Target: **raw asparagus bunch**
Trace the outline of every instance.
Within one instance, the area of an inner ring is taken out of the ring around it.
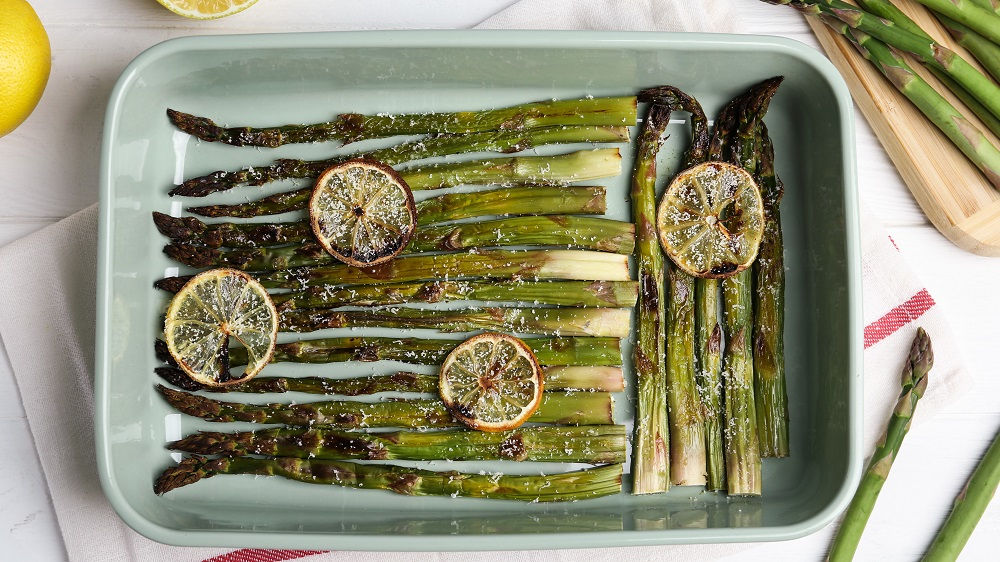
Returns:
[[[764,457],[784,457],[789,455],[789,417],[785,375],[784,344],[785,276],[784,272],[783,245],[779,206],[784,190],[774,171],[774,149],[765,124],[760,121],[758,134],[761,142],[758,182],[763,198],[765,215],[764,232],[757,258],[753,266],[754,290],[753,355],[754,373],[754,392],[760,453]]]
[[[209,119],[168,109],[167,114],[172,123],[181,130],[204,141],[225,143],[237,146],[258,146],[275,147],[291,143],[337,141],[346,144],[365,139],[424,133],[467,133],[489,131],[521,131],[544,127],[567,126],[633,126],[636,119],[636,101],[634,97],[608,97],[534,102],[499,109],[442,113],[360,115],[356,113],[339,114],[333,121],[315,124],[257,128],[247,126],[224,128]]]
[[[695,372],[697,365],[695,338],[695,279],[668,261],[667,265],[666,344],[666,367],[668,418],[670,437],[670,466],[671,482],[676,485],[706,485],[706,439],[703,411]],[[706,160],[710,142],[707,120],[699,102],[674,87],[662,87],[641,91],[638,100],[661,104],[674,111],[685,111],[691,114],[692,140],[682,161],[681,168],[685,169]]]
[[[1000,44],[1000,16],[991,9],[971,0],[916,0],[935,12],[943,15],[968,27],[996,44]]]
[[[639,278],[640,293],[637,308],[637,333],[634,349],[634,360],[637,384],[637,400],[635,404],[635,420],[634,453],[632,462],[633,494],[665,493],[670,484],[669,439],[667,417],[664,316],[666,307],[663,298],[663,256],[656,233],[655,198],[656,160],[671,113],[671,107],[653,103],[648,110],[638,142],[630,192],[633,220],[637,228],[637,244],[636,267]]]
[[[498,184],[510,186],[540,184],[557,185],[615,176],[620,173],[621,157],[617,148],[580,151],[552,156],[518,156],[421,166],[397,171],[413,191],[451,187],[466,184]],[[312,190],[311,186],[267,196],[247,203],[228,205],[212,205],[188,208],[192,213],[207,217],[240,217],[244,218],[275,214],[304,209]]]
[[[630,311],[623,308],[530,308],[496,307],[444,310],[393,307],[381,309],[360,311],[347,311],[324,309],[296,309],[281,311],[279,317],[279,331],[308,332],[325,329],[355,327],[373,327],[411,329],[431,329],[446,333],[485,330],[542,335],[627,337],[631,330]]]
[[[886,430],[878,442],[857,490],[849,506],[832,544],[829,556],[831,562],[850,561],[853,557],[870,514],[909,427],[917,403],[923,395],[928,383],[927,375],[933,364],[933,352],[929,335],[919,327],[901,374],[902,389]]]
[[[726,453],[728,490],[730,495],[759,495],[761,490],[761,464],[754,391],[753,348],[752,344],[753,326],[752,271],[748,269],[723,280],[723,309],[727,343],[724,358],[724,386],[726,417]],[[750,88],[744,98],[735,133],[730,139],[730,160],[756,176],[759,148],[758,125],[767,110],[771,99],[783,79],[777,76]]]
[[[297,178],[314,179],[327,168],[354,158],[364,158],[378,161],[389,166],[396,166],[410,161],[440,156],[472,152],[496,152],[507,153],[518,152],[545,145],[586,142],[603,143],[617,143],[628,142],[628,131],[626,127],[572,126],[555,127],[523,131],[515,130],[494,131],[461,135],[438,135],[399,144],[365,153],[358,153],[317,160],[280,159],[270,166],[250,167],[235,171],[219,171],[186,180],[169,192],[170,195],[200,197],[246,184],[257,186],[282,179]]]
[[[634,281],[527,281],[515,280],[507,281],[491,280],[487,281],[430,281],[379,285],[327,286],[313,287],[302,291],[273,294],[272,298],[282,310],[308,308],[331,308],[341,306],[366,306],[422,302],[431,303],[463,300],[526,303],[542,305],[592,307],[631,307],[635,305],[638,293],[638,284]]]
[[[328,363],[346,361],[370,362],[388,360],[427,365],[439,365],[461,340],[447,339],[368,337],[340,337],[305,340],[277,344],[272,362],[315,363]],[[600,337],[544,337],[524,339],[542,366],[621,366],[620,340],[616,338]],[[245,347],[234,347],[229,350],[230,365],[244,365],[247,359]],[[155,340],[155,349],[157,357],[166,362],[170,362],[166,345],[160,340]]]
[[[549,462],[575,462],[597,464],[624,462],[627,438],[624,425],[600,425],[595,426],[550,426],[522,427],[515,430],[494,433],[463,429],[432,431],[394,431],[386,433],[351,432],[326,429],[279,428],[231,433],[201,432],[168,444],[168,448],[194,454],[234,456],[256,455],[327,460],[359,459],[364,460],[503,460]]]
[[[998,435],[988,449],[967,483],[956,499],[951,512],[930,546],[923,559],[927,562],[943,562],[956,560],[964,547],[993,497],[1000,483],[1000,435]]]
[[[209,387],[196,382],[176,366],[155,368],[156,374],[172,385],[189,391],[259,393],[274,393],[297,392],[313,394],[332,394],[348,396],[356,396],[388,392],[438,393],[439,376],[405,371],[382,375],[373,375],[350,378],[331,378],[311,376],[293,377],[283,377],[257,376],[241,384],[225,387]],[[617,392],[624,390],[623,373],[621,367],[601,366],[552,366],[543,368],[545,390],[577,390]]]
[[[487,215],[563,215],[602,214],[606,211],[605,188],[582,186],[531,186],[527,187],[503,188],[472,193],[450,193],[417,202],[418,222],[420,226]],[[213,247],[249,248],[297,243],[314,242],[315,238],[307,220],[282,223],[261,223],[227,222],[207,224],[194,217],[174,217],[154,211],[153,221],[159,231],[174,242]]]
[[[557,215],[536,217],[528,216],[433,227],[419,227],[403,254],[414,254],[439,251],[456,251],[474,248],[512,246],[557,246],[629,254],[634,246],[634,228],[631,223],[599,218]],[[245,270],[261,271],[336,264],[341,263],[315,241],[276,247],[264,247],[226,250],[184,243],[172,243],[164,246],[164,252],[174,260],[192,267],[227,267]]]
[[[452,471],[440,472],[383,464],[363,464],[345,461],[293,459],[289,458],[263,459],[247,457],[209,459],[194,455],[182,461],[178,466],[167,469],[154,483],[154,492],[160,494],[220,474],[248,474],[278,476],[307,483],[335,485],[357,488],[386,490],[405,495],[429,495],[454,496],[546,502],[551,501],[569,501],[594,498],[619,493],[621,489],[622,465],[615,464],[573,472],[541,476],[520,476],[489,474],[469,474]]]
[[[461,423],[455,420],[440,399],[395,400],[376,402],[342,401],[325,401],[305,403],[292,403],[250,404],[221,401],[157,385],[156,388],[170,405],[182,413],[214,422],[246,422],[300,426],[324,426],[340,428],[361,428],[384,427],[421,428],[460,427]],[[613,424],[611,394],[600,392],[545,392],[540,407],[530,419],[531,422],[568,425]]]

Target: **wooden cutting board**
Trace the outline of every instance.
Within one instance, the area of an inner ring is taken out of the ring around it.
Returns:
[[[921,208],[938,230],[959,247],[979,255],[1000,256],[1000,194],[948,139],[893,87],[873,65],[862,57],[850,43],[816,18],[806,17],[808,22],[826,53],[845,79],[854,99]],[[955,42],[927,9],[912,0],[895,0],[895,4],[936,40],[957,52],[971,63],[978,66],[972,56]],[[911,66],[957,107],[1000,148],[1000,141],[945,88],[918,63],[910,59]]]

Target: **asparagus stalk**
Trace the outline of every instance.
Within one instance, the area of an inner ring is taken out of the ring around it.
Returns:
[[[599,497],[619,493],[621,489],[622,465],[615,464],[573,472],[548,475],[519,476],[495,474],[472,474],[453,471],[441,472],[384,464],[363,464],[345,461],[293,459],[288,458],[262,459],[247,457],[207,459],[198,455],[182,460],[178,466],[167,469],[154,483],[154,492],[160,494],[220,474],[247,474],[277,476],[308,483],[334,485],[356,488],[386,490],[405,495],[437,495],[547,502],[554,501],[572,501]]]
[[[432,227],[419,227],[403,254],[414,254],[439,251],[454,251],[472,248],[512,246],[561,246],[626,254],[631,253],[634,243],[634,228],[631,223],[598,218],[557,215],[537,217],[529,216]],[[253,271],[278,270],[308,266],[331,265],[341,263],[315,241],[278,247],[247,248],[227,250],[184,243],[172,243],[164,246],[164,252],[173,259],[191,267],[227,267]]]
[[[939,20],[958,43],[969,51],[973,56],[995,80],[1000,81],[1000,46],[986,38],[967,26],[946,16],[938,14]]]
[[[383,427],[418,428],[457,427],[463,425],[452,417],[440,399],[398,400],[375,402],[343,401],[327,401],[304,403],[249,404],[220,401],[158,385],[155,387],[170,405],[182,413],[214,422],[246,422],[283,424],[297,426],[325,426],[341,428],[360,428]],[[530,418],[531,422],[569,425],[613,424],[611,394],[600,392],[546,392],[537,412]]]
[[[634,451],[632,463],[633,493],[642,494],[665,492],[670,484],[669,439],[667,416],[665,350],[663,283],[663,256],[656,233],[655,218],[655,196],[656,160],[671,113],[669,106],[653,103],[648,111],[639,138],[631,185],[632,215],[637,228],[637,244],[636,267],[639,277],[640,291],[637,309],[637,335],[634,348],[634,360],[637,384],[637,400],[635,406],[635,424]]]
[[[348,378],[328,378],[311,376],[297,377],[277,377],[257,376],[241,384],[225,387],[209,387],[196,382],[176,366],[155,368],[155,372],[165,381],[184,390],[214,392],[271,393],[299,392],[313,394],[334,394],[348,396],[356,396],[388,392],[438,393],[440,376],[402,371],[390,374]],[[623,373],[621,367],[599,366],[551,366],[543,368],[545,390],[588,390],[618,392],[624,389]]]
[[[897,26],[890,21],[861,10],[857,6],[838,0],[764,0],[774,4],[789,4],[810,15],[825,15],[844,22],[851,29],[871,36],[893,47],[912,54],[923,63],[943,72],[954,80],[989,109],[994,116],[1000,117],[1000,87],[957,54],[937,42],[907,31]]]
[[[201,432],[168,444],[167,448],[195,454],[234,456],[259,455],[327,460],[359,459],[364,460],[503,460],[549,462],[571,462],[599,464],[624,462],[626,443],[625,427],[620,425],[601,425],[597,426],[551,426],[523,427],[510,431],[493,433],[462,429],[434,431],[394,431],[386,433],[351,432],[326,429],[279,428],[231,433]]]
[[[262,128],[244,127],[222,128],[209,119],[168,109],[167,114],[173,124],[183,131],[204,141],[225,143],[237,146],[245,145],[275,147],[291,143],[338,141],[347,144],[365,139],[411,134],[434,133],[467,133],[487,131],[520,131],[544,127],[565,126],[633,126],[636,118],[636,101],[634,97],[603,97],[533,102],[499,109],[442,113],[361,115],[356,113],[340,114],[333,121],[306,125],[288,125]]]
[[[170,195],[202,197],[215,192],[228,190],[244,183],[257,186],[282,179],[295,178],[315,178],[327,168],[354,158],[364,158],[378,161],[389,166],[394,166],[414,160],[470,152],[495,152],[508,153],[517,152],[548,144],[576,143],[580,142],[613,143],[628,142],[628,131],[626,127],[594,127],[561,126],[541,129],[493,131],[463,135],[438,135],[399,144],[365,153],[358,153],[317,160],[280,159],[270,166],[250,167],[235,171],[217,171],[204,176],[188,179],[170,191]]]
[[[881,489],[907,432],[918,401],[923,395],[928,383],[927,375],[933,364],[933,352],[930,339],[923,329],[919,328],[911,346],[910,352],[902,371],[901,380],[902,389],[885,431],[878,442],[857,490],[848,508],[832,544],[828,559],[832,562],[848,561],[853,558],[865,526]]]
[[[620,173],[621,157],[617,148],[578,151],[564,154],[547,156],[520,156],[428,165],[399,170],[399,174],[413,191],[451,187],[465,184],[501,184],[510,186],[537,184],[561,184],[615,176]],[[188,208],[192,213],[207,217],[251,217],[282,213],[305,208],[312,190],[311,186],[272,195],[246,203],[230,205],[212,205]]]
[[[282,311],[279,316],[279,331],[308,332],[325,329],[355,327],[376,327],[410,329],[433,329],[442,332],[466,332],[485,330],[543,335],[626,337],[631,333],[630,311],[623,308],[527,308],[497,307],[445,310],[392,307],[383,309],[358,311],[345,311],[325,309],[295,309]]]
[[[927,66],[928,70],[982,121],[995,134],[1000,135],[1000,120],[966,90],[942,71],[932,66]],[[891,22],[902,29],[930,40],[932,38],[910,18],[900,10],[889,0],[858,0],[859,5],[868,11]],[[977,40],[983,38],[974,32],[964,34],[959,28],[965,27],[939,14],[939,19],[958,42],[967,48],[990,71],[988,50],[979,48],[981,44]],[[1000,55],[996,55],[996,68],[1000,71]],[[988,44],[995,49],[1000,50],[983,39]],[[948,25],[953,23],[956,27]]]
[[[978,6],[987,10],[991,10],[998,15],[1000,15],[1000,0],[969,0],[974,4]]]
[[[974,471],[968,482],[955,500],[952,511],[939,531],[922,560],[926,562],[942,562],[956,560],[967,542],[993,497],[1000,483],[1000,435],[999,433]]]
[[[985,8],[970,0],[916,0],[920,3],[937,13],[941,14],[970,28],[994,43],[1000,44],[1000,16],[991,9]]]
[[[671,482],[676,485],[706,485],[706,438],[702,404],[696,377],[695,314],[695,279],[669,263],[667,263],[668,300],[666,307],[666,368],[668,415],[670,438],[670,466]],[[641,91],[638,97],[641,102],[648,98],[673,110],[682,110],[691,113],[692,141],[682,161],[682,169],[706,161],[710,143],[707,122],[704,112],[697,101],[680,90],[668,86]]]
[[[361,285],[342,287],[325,286],[315,287],[302,291],[273,294],[271,299],[283,309],[302,308],[328,308],[342,306],[366,306],[420,302],[430,303],[464,300],[526,303],[541,305],[594,307],[631,307],[635,305],[639,286],[633,281],[490,281],[436,281],[373,285]]]
[[[831,18],[823,18],[824,22],[841,33],[851,41],[863,56],[874,64],[901,93],[917,106],[920,111],[951,140],[982,173],[993,186],[1000,189],[1000,152],[979,129],[971,123],[953,106],[913,71],[897,52],[874,37],[850,28],[839,21]]]

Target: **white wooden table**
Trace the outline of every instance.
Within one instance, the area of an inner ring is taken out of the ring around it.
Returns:
[[[52,46],[52,73],[42,101],[31,117],[15,132],[0,139],[0,163],[4,171],[0,184],[0,246],[56,221],[97,200],[99,148],[106,100],[121,70],[137,53],[165,39],[194,34],[393,28],[462,28],[474,25],[514,0],[349,0],[263,0],[247,12],[216,22],[192,22],[168,13],[152,0],[30,0],[46,26]],[[864,538],[858,559],[916,560],[949,509],[952,500],[1000,425],[1000,378],[995,359],[1000,302],[996,288],[1000,277],[1000,258],[982,258],[960,251],[935,231],[921,213],[866,124],[858,117],[859,188],[866,208],[883,222],[949,318],[977,380],[976,390],[909,435]],[[55,561],[66,559],[64,549],[9,364],[4,356],[0,361],[0,525],[0,560]],[[787,36],[817,46],[804,23],[793,10],[765,5],[755,0],[733,0],[744,32]],[[828,543],[828,532],[789,542],[769,544],[754,551],[754,558],[809,560],[821,558]],[[964,552],[964,560],[997,559],[1000,545],[1000,503],[996,501]]]

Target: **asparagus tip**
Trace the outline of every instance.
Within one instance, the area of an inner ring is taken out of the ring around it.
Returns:
[[[196,391],[205,389],[205,386],[192,379],[180,369],[175,367],[158,367],[154,369],[155,373],[165,381],[172,385],[188,391]]]
[[[904,370],[904,378],[919,381],[924,378],[927,373],[932,368],[934,360],[934,356],[930,338],[923,328],[919,327],[912,343],[907,366]]]
[[[163,251],[167,255],[172,259],[181,263],[192,267],[201,268],[210,267],[218,263],[221,252],[217,249],[197,246],[189,244],[179,243],[172,243],[164,246]]]
[[[227,190],[236,186],[239,182],[238,174],[230,171],[219,170],[206,175],[186,180],[168,192],[171,197],[176,195],[194,197],[204,197],[215,192]]]
[[[204,478],[210,477],[225,467],[228,462],[226,458],[210,459],[199,456],[192,456],[181,461],[177,466],[166,469],[156,480],[153,487],[154,493],[161,495],[174,489],[194,483]]]
[[[154,282],[154,287],[171,293],[178,293],[184,285],[193,277],[191,276],[175,276],[173,277],[167,277]]]
[[[227,136],[226,129],[222,128],[210,119],[189,114],[168,108],[166,111],[168,117],[172,124],[182,131],[205,141],[212,142],[225,140]]]

